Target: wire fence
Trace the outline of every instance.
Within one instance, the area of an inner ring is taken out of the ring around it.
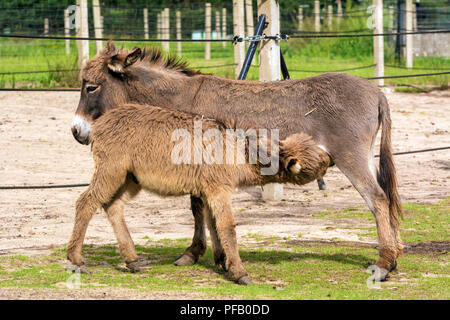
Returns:
[[[51,75],[78,73],[80,71],[78,67],[67,68],[67,61],[62,60],[65,68],[51,69],[49,61],[61,58],[71,59],[63,52],[52,52],[64,46],[64,40],[77,41],[75,40],[100,41],[113,40],[117,42],[134,43],[148,43],[177,42],[199,44],[210,42],[218,45],[211,51],[225,56],[230,60],[233,54],[231,42],[232,18],[232,7],[227,7],[229,13],[224,24],[228,32],[220,38],[207,40],[203,38],[194,38],[193,33],[203,33],[205,14],[204,5],[191,5],[180,8],[182,13],[182,39],[175,39],[175,18],[173,14],[175,7],[171,11],[169,32],[171,39],[161,39],[154,33],[149,33],[149,39],[144,38],[142,12],[145,7],[149,10],[149,20],[153,22],[149,29],[155,30],[156,14],[162,11],[163,7],[156,6],[101,7],[104,21],[103,31],[106,37],[76,37],[72,29],[69,37],[60,35],[65,31],[62,17],[65,6],[56,6],[34,7],[32,13],[30,8],[0,6],[0,39],[9,43],[0,43],[0,53],[3,59],[11,59],[0,68],[0,86],[4,77],[16,77],[40,74]],[[290,34],[289,38],[302,40],[339,39],[352,39],[376,37],[395,37],[409,35],[450,34],[450,25],[445,23],[430,23],[426,21],[441,21],[443,17],[449,17],[448,7],[443,8],[422,8],[416,12],[421,26],[416,31],[410,32],[396,22],[392,27],[395,32],[386,28],[387,32],[373,34],[368,28],[352,28],[344,30],[326,30],[320,31],[298,30],[296,11],[285,12],[281,13],[282,32]],[[369,80],[411,78],[441,76],[450,74],[449,68],[423,67],[406,68],[400,65],[386,64],[385,67],[395,69],[436,71],[440,72],[393,75],[378,77],[364,77]],[[22,57],[35,57],[39,54],[46,57],[49,68],[40,70],[4,71],[4,67],[18,66],[27,68],[34,64],[21,61],[14,63],[14,59]],[[20,185],[0,186],[0,190],[69,188],[88,187],[87,183],[75,184]],[[341,72],[365,70],[375,67],[375,63],[360,66],[321,70],[313,69],[289,68],[290,72],[307,73]],[[0,87],[0,91],[71,92],[79,92],[80,88],[12,88]],[[340,18],[364,21],[370,14],[366,8],[345,11]],[[199,69],[225,69],[235,67],[236,64],[221,60],[222,63],[198,65],[191,68]],[[448,150],[450,146],[393,153],[396,155],[401,155]],[[194,54],[204,52],[200,46],[193,48],[183,48],[183,54]],[[307,8],[303,14],[305,18],[314,18],[312,8]],[[44,17],[50,20],[49,29],[44,35]],[[406,10],[394,8],[394,16],[405,14]],[[25,45],[31,50],[18,52],[25,44],[20,41],[27,41]],[[89,27],[90,35],[95,29],[91,21]],[[214,13],[212,19],[213,31],[216,22]],[[3,46],[7,45],[10,52],[4,52]],[[326,20],[326,14],[322,13],[322,21]],[[224,42],[229,43],[226,48],[221,47]],[[223,9],[213,7],[213,12]],[[338,16],[334,12],[333,19]]]
[[[48,189],[74,188],[83,187],[87,187],[90,185],[87,183],[81,183],[79,184],[57,184],[35,185],[6,185],[0,186],[0,190],[27,190]],[[445,147],[440,147],[415,150],[400,152],[393,153],[394,156],[403,155],[431,152],[438,151],[446,150],[450,150],[450,145]],[[373,157],[378,158],[379,156],[378,154]]]
[[[95,41],[103,41],[112,40],[130,45],[143,44],[159,45],[163,43],[183,43],[182,55],[188,60],[196,60],[203,55],[205,42],[213,43],[211,52],[216,63],[195,66],[192,68],[214,70],[221,75],[233,76],[233,50],[230,41],[233,27],[231,2],[212,8],[211,23],[214,34],[216,22],[222,30],[224,21],[227,32],[215,34],[211,40],[204,39],[205,17],[205,8],[203,4],[182,4],[170,7],[169,28],[170,39],[161,39],[156,32],[156,15],[165,8],[155,4],[120,6],[111,5],[101,6],[101,12],[103,19],[103,37],[76,37],[72,28],[68,37],[64,35],[64,10],[68,8],[63,0],[60,5],[11,6],[4,2],[0,6],[0,54],[4,60],[0,67],[0,86],[1,90],[40,87],[73,87],[77,85],[75,81],[67,80],[71,73],[79,72],[75,42],[86,40],[91,42],[91,51]],[[352,42],[367,38],[382,37],[393,39],[409,35],[450,34],[450,26],[438,29],[440,17],[449,17],[449,8],[445,6],[429,7],[419,6],[416,12],[418,21],[417,30],[408,32],[396,17],[407,12],[404,7],[389,7],[396,3],[389,1],[385,1],[384,15],[388,21],[393,13],[394,20],[392,26],[385,25],[383,32],[375,34],[366,27],[366,20],[373,13],[367,8],[352,8],[339,15],[334,6],[332,14],[333,19],[339,18],[343,21],[339,24],[334,20],[332,29],[327,22],[328,16],[324,6],[320,13],[323,30],[298,29],[298,13],[297,8],[282,7],[286,4],[280,3],[281,29],[295,43],[282,45],[302,52],[303,48],[295,44],[296,39],[316,46],[315,39],[347,41],[340,44],[329,44],[335,47],[353,46]],[[423,65],[413,68],[402,67],[397,61],[395,66],[391,58],[385,67],[393,73],[382,78],[389,79],[424,77],[426,73],[416,74],[400,74],[402,69],[408,70],[437,71],[426,74],[426,76],[445,76],[449,68],[447,63],[429,66]],[[364,63],[360,66],[351,65],[325,70],[305,68],[295,60],[288,60],[292,49],[289,49],[287,63],[290,70],[298,76],[302,73],[341,72],[354,72],[360,76],[371,79],[380,79],[368,76],[369,69],[376,65]],[[175,39],[176,29],[175,10],[181,11],[182,39]],[[143,8],[148,9],[149,39],[144,36]],[[314,18],[313,7],[304,7],[303,16],[306,23]],[[95,29],[93,19],[89,19],[89,33],[93,35]],[[69,40],[70,55],[64,49],[65,40]],[[226,19],[221,15],[223,7],[227,9]],[[45,31],[44,18],[48,18],[48,30]],[[89,6],[89,17],[92,17],[92,6]],[[174,45],[169,52],[175,53]],[[253,15],[254,21],[256,17],[255,9]],[[227,42],[226,48],[221,44]],[[330,55],[336,54],[330,50]]]

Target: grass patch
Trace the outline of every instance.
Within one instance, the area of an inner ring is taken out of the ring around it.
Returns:
[[[267,247],[257,248],[241,247],[240,253],[246,268],[254,281],[252,285],[245,287],[239,286],[228,280],[222,270],[214,265],[211,250],[207,251],[206,256],[200,259],[197,265],[188,267],[175,267],[172,260],[189,244],[189,240],[169,242],[165,241],[153,242],[145,247],[137,246],[138,253],[149,262],[150,268],[141,274],[132,274],[122,270],[122,261],[115,246],[85,246],[84,253],[88,267],[94,273],[81,275],[81,291],[87,288],[103,286],[118,288],[128,288],[146,291],[170,290],[199,292],[207,296],[235,296],[245,299],[432,299],[449,299],[448,257],[444,255],[404,255],[399,261],[399,270],[393,273],[390,281],[381,284],[382,290],[369,289],[366,284],[369,275],[365,270],[377,260],[377,250],[371,249],[345,246],[341,247],[319,244],[307,246],[286,245],[283,249]],[[16,257],[0,257],[0,287],[62,288],[71,275],[62,268],[65,257],[65,250],[59,249],[49,256],[20,258]],[[10,268],[11,262],[23,263],[23,268]]]
[[[419,204],[409,203],[403,204],[404,214],[404,219],[400,220],[400,232],[403,240],[407,242],[444,241],[448,241],[450,237],[450,218],[448,214],[450,211],[450,197],[435,204]],[[313,214],[313,217],[325,219],[338,220],[348,219],[349,220],[354,220],[363,225],[369,223],[374,225],[371,227],[362,226],[358,228],[366,231],[358,234],[362,237],[368,237],[376,239],[377,235],[375,224],[375,220],[372,214],[366,209],[352,208],[348,208],[340,211],[320,212]]]
[[[205,297],[228,296],[246,299],[450,299],[450,286],[448,248],[449,213],[450,197],[436,204],[405,204],[405,218],[401,225],[402,238],[408,242],[427,242],[431,246],[441,243],[440,250],[408,251],[398,261],[398,270],[393,272],[389,281],[381,283],[381,289],[368,289],[367,282],[369,275],[365,270],[379,258],[377,250],[357,243],[341,242],[335,244],[316,242],[301,242],[253,234],[247,236],[263,242],[240,247],[240,254],[245,267],[254,283],[246,287],[237,285],[228,278],[221,268],[214,265],[211,249],[192,267],[175,267],[172,262],[190,243],[189,239],[166,239],[155,241],[148,239],[146,245],[137,247],[138,254],[147,261],[149,268],[141,273],[133,274],[125,271],[123,262],[116,246],[106,245],[100,246],[84,245],[83,252],[87,265],[92,274],[81,274],[81,290],[96,287],[129,288],[144,291],[182,291],[198,293]],[[0,287],[44,288],[57,289],[65,288],[71,274],[66,271],[65,249],[60,248],[47,256],[26,256],[20,255],[0,257]],[[363,222],[373,221],[370,212],[358,209],[347,209],[337,212],[319,213],[313,216],[330,219],[340,219],[344,218],[359,219]],[[367,232],[376,232],[374,227]]]
[[[48,40],[0,39],[0,54],[3,62],[0,66],[0,73],[48,70],[55,70],[59,72],[48,73],[0,74],[0,87],[12,87],[16,88],[27,87],[80,87],[77,68],[77,50],[75,41],[71,41],[70,54],[65,54],[65,40]],[[292,79],[298,79],[329,71],[335,71],[344,70],[348,73],[363,77],[371,77],[375,75],[372,67],[357,70],[346,70],[366,66],[373,65],[372,48],[372,38],[348,38],[326,39],[293,39],[288,42],[281,42],[286,61]],[[234,60],[233,47],[231,43],[227,43],[225,48],[219,43],[211,42],[211,60],[204,60],[204,43],[182,43],[182,57],[194,68],[206,73],[211,73],[228,78],[234,78]],[[421,70],[414,70],[400,69],[386,66],[385,75],[401,75],[438,72],[434,69],[441,69],[450,70],[450,59],[433,57],[422,57],[414,59],[414,67]],[[449,75],[396,79],[385,80],[387,84],[431,86],[447,87],[450,79]],[[247,80],[257,80],[259,75],[257,64],[257,53],[253,65],[248,72]],[[392,54],[388,54],[392,49],[386,42],[386,65],[393,65],[397,64]],[[145,43],[131,42],[119,43],[115,45],[130,48],[134,46],[145,46]],[[90,57],[96,54],[95,42],[91,41],[90,46]],[[176,43],[170,43],[170,52],[176,54]],[[349,25],[350,30],[356,26]],[[152,45],[160,46],[159,42]],[[400,66],[406,65],[401,61]]]

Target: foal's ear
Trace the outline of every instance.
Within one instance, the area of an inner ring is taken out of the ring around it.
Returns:
[[[108,40],[107,43],[106,48],[106,52],[109,53],[113,53],[116,49],[113,41],[112,40]]]
[[[291,173],[295,175],[299,174],[302,169],[302,168],[300,164],[297,160],[298,159],[291,158],[288,163],[286,167],[287,170]]]
[[[112,72],[119,73],[124,73],[126,68],[134,63],[138,60],[142,53],[141,49],[137,47],[134,47],[133,49],[125,53],[121,52],[118,53],[112,56],[109,61],[107,66]]]

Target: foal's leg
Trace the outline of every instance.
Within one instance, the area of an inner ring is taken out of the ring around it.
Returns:
[[[221,245],[225,254],[225,270],[228,271],[229,276],[236,280],[240,284],[246,284],[251,283],[243,266],[239,255],[235,229],[235,222],[232,214],[231,207],[230,194],[224,193],[219,194],[211,195],[206,195],[206,202],[209,208],[208,213],[211,217],[211,221],[215,221],[215,228]],[[215,232],[213,227],[210,233],[214,234]]]
[[[398,248],[398,241],[399,237],[392,227],[388,199],[374,176],[374,172],[370,170],[366,160],[359,161],[357,160],[350,163],[341,163],[337,164],[340,169],[348,178],[364,199],[375,217],[379,242],[379,251],[380,257],[376,264],[380,268],[380,272],[375,274],[374,280],[385,280],[388,274],[396,265],[396,259],[399,255]]]
[[[174,265],[181,266],[191,265],[195,264],[200,256],[203,256],[206,250],[207,246],[205,231],[204,216],[204,211],[205,207],[202,199],[191,195],[191,207],[195,222],[195,229],[193,238],[191,246],[187,248],[183,254],[177,258]]]
[[[225,257],[226,259],[225,253],[220,240],[217,230],[217,225],[216,220],[212,213],[206,205],[205,209],[205,213],[204,213],[208,228],[210,232],[213,253],[214,259],[216,265],[221,265],[226,271]]]
[[[112,200],[107,204],[103,206],[103,207],[112,226],[118,242],[119,250],[126,263],[128,268],[133,272],[137,272],[140,271],[138,260],[138,256],[135,249],[135,246],[125,222],[123,211],[125,204],[134,197],[136,196],[141,189],[141,187],[133,181],[132,177],[129,175],[124,185],[119,190]]]
[[[83,241],[84,239],[88,224],[96,210],[101,207],[101,203],[96,199],[92,192],[91,187],[89,189],[83,192],[76,202],[76,209],[75,222],[70,241],[67,246],[67,257],[73,265],[78,266],[82,266],[84,262],[81,254]]]
[[[89,188],[81,194],[76,203],[76,209],[75,222],[70,241],[67,246],[67,257],[73,265],[80,266],[84,264],[81,253],[83,242],[89,222],[96,210],[110,201],[124,183],[126,175],[126,172],[120,173],[120,170],[114,170],[114,168],[108,168],[111,170],[100,170],[96,168]]]

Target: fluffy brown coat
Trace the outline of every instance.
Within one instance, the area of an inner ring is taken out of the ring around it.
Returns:
[[[261,162],[254,164],[246,162],[242,164],[174,164],[170,154],[178,141],[172,141],[172,132],[182,128],[194,136],[194,121],[202,121],[202,130],[218,129],[226,139],[233,139],[234,144],[234,137],[226,134],[226,129],[235,129],[236,122],[220,121],[151,106],[128,104],[113,109],[102,116],[93,124],[92,141],[92,150],[95,163],[95,170],[89,189],[79,197],[76,207],[76,221],[72,238],[68,246],[68,257],[74,265],[82,265],[81,250],[83,238],[90,218],[97,208],[104,206],[117,236],[121,253],[132,270],[138,269],[137,258],[132,241],[123,219],[123,198],[119,209],[115,203],[120,195],[127,191],[134,196],[139,191],[131,180],[137,181],[139,187],[163,196],[172,196],[190,194],[200,198],[207,204],[205,213],[212,236],[215,260],[227,270],[232,278],[242,283],[247,283],[248,279],[239,257],[230,200],[230,195],[237,186],[261,185],[273,182],[303,184],[323,176],[330,164],[331,160],[328,154],[314,143],[311,137],[303,133],[292,135],[280,142],[279,163],[280,170],[274,175],[261,175]],[[203,140],[203,147],[220,142]],[[248,143],[244,152],[249,153]],[[192,152],[196,151],[192,143]]]

